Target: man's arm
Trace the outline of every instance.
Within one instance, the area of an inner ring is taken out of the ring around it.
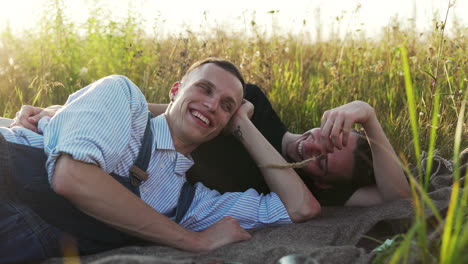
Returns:
[[[393,148],[387,138],[377,118],[375,111],[369,104],[359,101],[355,101],[325,112],[322,119],[321,132],[321,141],[324,146],[325,151],[330,152],[335,147],[339,149],[343,146],[346,146],[349,135],[353,125],[357,123],[361,124],[365,131],[369,140],[372,153],[373,165],[376,182],[376,186],[368,186],[358,189],[350,198],[345,205],[366,206],[396,199],[407,198],[410,196],[410,189],[402,168]],[[343,140],[339,140],[341,135]]]
[[[297,174],[292,168],[284,169],[261,167],[261,171],[270,189],[278,195],[285,206],[290,217],[293,222],[302,222],[317,216],[320,212],[320,206],[318,202]],[[266,140],[249,119],[246,108],[254,106],[247,102],[240,108],[233,118],[230,125],[230,130],[233,134],[246,148],[258,165],[275,164],[287,164],[283,157],[272,147],[270,143]]]
[[[207,251],[228,244],[249,239],[250,235],[240,227],[236,220],[228,217],[223,219],[204,231],[197,233],[187,230],[156,211],[124,187],[98,166],[74,160],[71,156],[64,154],[58,160],[56,166],[52,184],[54,191],[68,199],[84,212],[97,219],[131,234],[147,240],[189,251]]]
[[[122,159],[136,158],[136,149],[127,146],[144,136],[143,125],[147,123],[147,103],[139,88],[124,76],[108,76],[70,95],[64,108],[50,120],[44,133],[44,148],[47,154],[46,167],[51,184],[55,191],[63,196],[84,212],[97,219],[145,239],[192,251],[204,251],[228,243],[241,240],[246,237],[239,225],[230,219],[222,221],[220,225],[226,226],[225,237],[219,237],[220,231],[215,232],[211,230],[205,233],[194,233],[184,229],[146,204],[134,194],[127,190],[108,174],[107,171],[115,171]]]
[[[17,111],[16,117],[13,122],[8,125],[12,127],[15,126],[21,126],[30,130],[37,132],[37,124],[41,118],[47,116],[51,117],[55,115],[57,111],[64,107],[60,105],[55,105],[45,108],[37,107],[29,105],[23,105],[18,113]],[[168,105],[166,104],[156,104],[148,103],[148,109],[155,117],[165,112]]]

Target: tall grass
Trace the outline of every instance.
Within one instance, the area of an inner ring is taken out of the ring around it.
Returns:
[[[167,90],[178,79],[194,61],[209,56],[228,58],[240,66],[248,81],[262,86],[282,119],[292,132],[302,132],[319,124],[323,111],[355,99],[364,100],[374,106],[384,129],[397,152],[411,164],[419,166],[418,158],[422,149],[432,156],[437,148],[443,157],[453,157],[455,164],[454,184],[448,213],[442,216],[435,212],[441,235],[436,243],[426,242],[428,227],[425,220],[424,207],[435,208],[426,193],[431,165],[430,160],[425,168],[419,167],[418,174],[410,177],[415,207],[414,224],[398,246],[392,248],[390,262],[396,263],[408,260],[415,243],[420,262],[460,263],[467,260],[464,251],[468,246],[467,202],[468,198],[467,180],[461,187],[457,156],[461,148],[468,147],[468,128],[466,120],[467,90],[467,61],[466,44],[467,26],[456,23],[450,26],[446,24],[448,12],[443,20],[435,17],[432,32],[417,32],[410,21],[395,20],[378,35],[371,38],[365,37],[365,32],[349,29],[345,38],[339,38],[333,31],[326,40],[311,41],[314,32],[306,31],[294,35],[280,30],[274,30],[269,35],[252,19],[243,18],[244,28],[249,34],[226,28],[202,28],[196,32],[189,28],[179,34],[165,34],[164,23],[155,22],[153,35],[143,31],[144,23],[136,11],[130,11],[125,19],[117,21],[108,18],[109,11],[99,6],[90,11],[91,17],[83,24],[74,24],[64,15],[65,6],[62,0],[49,1],[35,29],[16,34],[7,27],[0,29],[0,115],[12,118],[23,103],[44,106],[63,103],[69,94],[102,77],[111,74],[124,74],[137,84],[150,102],[168,102]],[[317,27],[317,35],[324,31]]]

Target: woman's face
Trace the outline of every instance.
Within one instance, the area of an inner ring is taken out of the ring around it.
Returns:
[[[347,146],[342,148],[341,150],[335,148],[333,152],[322,156],[320,140],[320,128],[315,128],[308,131],[286,146],[286,154],[293,162],[299,162],[314,157],[318,158],[309,163],[301,169],[312,178],[314,182],[325,183],[332,183],[341,180],[347,180],[351,178],[353,169],[354,155],[354,151],[357,145],[357,141],[358,137],[356,133],[350,133]]]

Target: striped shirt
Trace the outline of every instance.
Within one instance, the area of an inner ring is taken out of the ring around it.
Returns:
[[[52,118],[42,118],[39,123],[40,135],[24,128],[0,128],[0,131],[8,141],[36,147],[44,148],[48,158],[46,165],[50,182],[57,158],[63,153],[69,154],[76,160],[97,165],[107,172],[113,172],[125,177],[129,177],[129,169],[137,158],[147,121],[147,103],[139,88],[123,76],[111,76],[102,79],[82,89],[71,95],[62,109]],[[193,231],[202,231],[225,216],[230,216],[238,220],[242,227],[248,229],[271,225],[280,225],[292,223],[280,199],[275,193],[259,194],[253,188],[243,192],[221,194],[206,187],[201,183],[197,183],[193,202],[180,224]],[[140,185],[140,198],[157,211],[174,220],[177,203],[181,188],[186,181],[185,173],[193,164],[191,157],[178,153],[175,149],[165,115],[160,115],[149,122],[154,136],[151,158],[147,171],[149,178]]]

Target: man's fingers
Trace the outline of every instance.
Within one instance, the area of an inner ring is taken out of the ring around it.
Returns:
[[[243,238],[242,236],[241,241],[246,241],[251,239],[252,237],[252,235],[245,230],[242,230],[243,234],[242,233]]]
[[[41,111],[40,113],[36,114],[35,115],[28,118],[28,120],[32,123],[37,124],[39,120],[43,117],[47,116],[51,116],[51,113],[50,113],[46,111]]]
[[[27,129],[31,130],[35,132],[37,132],[37,126],[30,123],[24,122],[23,122],[21,126],[22,126]]]
[[[32,131],[37,132],[37,130],[36,126],[29,124],[31,123],[19,122],[16,122],[12,123],[10,127],[18,126],[23,127]]]
[[[222,219],[222,221],[228,222],[235,231],[235,236],[237,241],[243,241],[251,239],[251,235],[244,229],[242,228],[237,220],[229,216],[227,216]]]
[[[47,111],[42,108],[32,106],[28,105],[23,105],[20,111],[16,113],[16,115],[15,122],[11,125],[14,126],[21,126],[32,131],[37,132],[37,124],[40,119],[45,116],[52,116],[56,112],[48,111]]]
[[[29,105],[23,105],[20,110],[21,111],[17,112],[17,115],[22,116],[32,116],[38,114],[42,109]]]

